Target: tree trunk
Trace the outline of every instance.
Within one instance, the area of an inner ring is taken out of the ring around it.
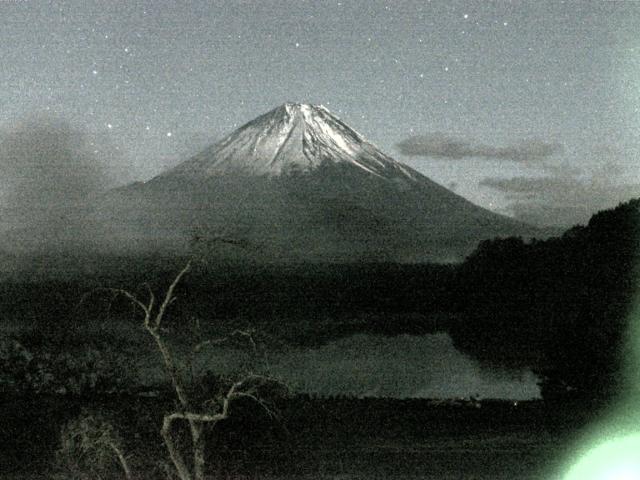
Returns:
[[[155,329],[146,328],[151,333],[162,356],[165,367],[178,398],[183,408],[189,409],[190,407],[187,395],[181,381],[178,367],[169,350],[159,333]]]
[[[171,459],[181,480],[193,480],[192,476],[187,466],[181,453],[175,444],[172,435],[172,427],[173,419],[170,415],[164,416],[164,419],[161,434],[169,453]]]
[[[194,474],[194,480],[204,480],[205,470],[205,447],[204,428],[204,424],[199,422],[191,421],[191,428],[193,448]]]

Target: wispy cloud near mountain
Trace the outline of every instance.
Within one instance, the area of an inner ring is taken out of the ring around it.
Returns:
[[[430,134],[411,136],[397,143],[396,147],[401,154],[413,157],[425,157],[458,160],[465,158],[476,158],[506,160],[520,162],[538,161],[563,152],[564,148],[561,144],[553,142],[547,142],[540,140],[528,140],[505,146],[497,146],[485,144],[443,133],[428,133]]]
[[[601,167],[581,174],[570,170],[551,169],[552,174],[538,177],[522,176],[509,178],[487,177],[480,180],[479,185],[503,193],[510,202],[508,210],[520,220],[537,225],[566,227],[578,223],[586,223],[594,212],[614,206],[618,203],[640,195],[640,185],[624,179],[624,169],[617,163],[605,163]]]

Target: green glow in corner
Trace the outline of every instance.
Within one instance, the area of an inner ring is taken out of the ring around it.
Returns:
[[[640,433],[607,442],[586,453],[563,479],[565,480],[640,480]]]
[[[562,475],[560,480],[640,480],[640,291],[635,297],[628,319],[627,341],[623,352],[625,380],[625,387],[606,415],[597,422],[583,438],[577,456],[575,453],[566,474]],[[635,278],[640,277],[640,273],[636,273]]]

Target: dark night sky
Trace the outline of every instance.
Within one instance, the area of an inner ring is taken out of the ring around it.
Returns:
[[[619,1],[563,2],[372,1],[368,0],[181,2],[0,0],[0,125],[5,139],[43,123],[62,119],[83,135],[70,137],[90,163],[106,164],[115,183],[147,179],[258,115],[286,101],[321,103],[388,153],[479,204],[535,222],[568,224],[586,220],[590,212],[640,194],[640,33],[640,3]]]

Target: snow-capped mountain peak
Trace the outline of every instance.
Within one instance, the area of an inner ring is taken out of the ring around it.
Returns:
[[[216,144],[163,175],[202,178],[231,174],[277,176],[287,173],[312,171],[326,162],[350,164],[370,174],[386,178],[400,176],[412,179],[414,172],[384,154],[371,144],[361,135],[330,113],[326,107],[307,104],[286,103],[239,128]]]
[[[322,106],[287,103],[242,126],[222,140],[171,170],[144,183],[133,184],[113,192],[97,211],[99,222],[109,225],[109,236],[98,234],[96,238],[109,237],[107,249],[115,242],[121,248],[191,253],[195,231],[198,237],[225,231],[257,247],[253,253],[242,252],[257,261],[275,262],[434,261],[455,261],[470,253],[480,240],[497,236],[530,235],[533,230],[525,225],[481,208],[403,164],[387,156]]]

